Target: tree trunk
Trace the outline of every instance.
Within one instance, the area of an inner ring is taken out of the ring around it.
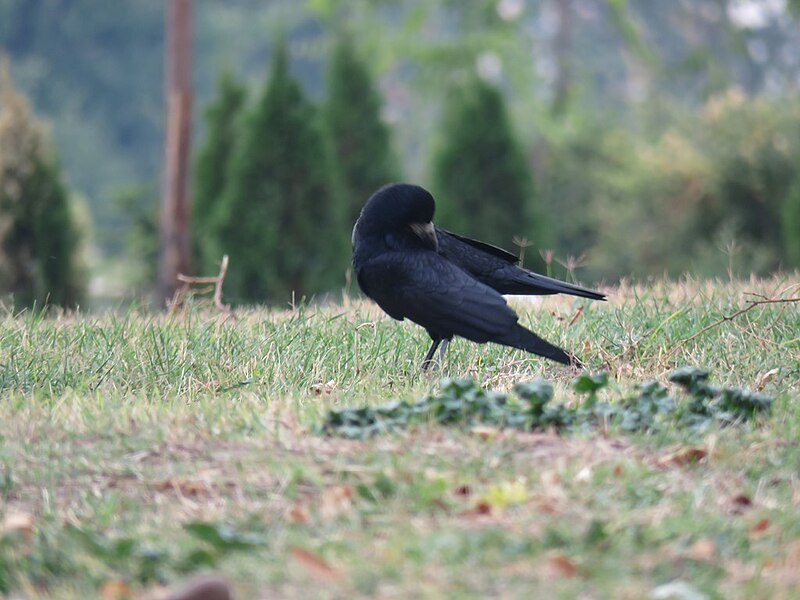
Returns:
[[[190,140],[191,106],[191,0],[168,0],[165,27],[166,31],[165,90],[166,112],[164,168],[160,223],[160,248],[157,302],[162,308],[172,297],[179,284],[177,277],[179,273],[190,274],[190,222],[188,194],[188,167]]]

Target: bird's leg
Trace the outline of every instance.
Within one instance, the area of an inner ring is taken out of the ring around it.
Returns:
[[[432,359],[442,339],[433,339],[432,345],[421,363],[419,369],[421,371],[425,371],[429,367],[432,362]]]
[[[447,339],[444,339],[439,350],[439,363],[440,369],[444,369],[444,356],[447,349],[451,340]]]

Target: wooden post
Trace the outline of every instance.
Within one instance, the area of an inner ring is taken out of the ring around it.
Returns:
[[[168,0],[165,22],[166,50],[165,65],[165,95],[166,109],[164,167],[160,222],[160,248],[157,293],[156,299],[159,306],[165,307],[180,285],[177,275],[190,273],[191,238],[190,233],[190,210],[188,194],[188,173],[192,100],[191,95],[191,0]]]

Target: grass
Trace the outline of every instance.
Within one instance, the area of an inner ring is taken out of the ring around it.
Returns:
[[[225,320],[200,301],[172,317],[138,310],[100,315],[5,315],[0,326],[0,523],[0,590],[31,598],[147,597],[204,569],[222,572],[240,597],[456,597],[645,598],[668,585],[684,585],[709,598],[792,598],[800,584],[800,407],[800,304],[782,303],[759,306],[690,340],[700,330],[747,306],[747,293],[796,298],[800,284],[797,275],[768,280],[664,283],[613,288],[607,304],[560,298],[513,301],[525,324],[582,356],[591,372],[609,371],[611,382],[600,398],[616,402],[646,378],[666,382],[667,372],[683,364],[708,367],[719,385],[758,388],[776,398],[771,412],[754,423],[698,431],[674,427],[652,434],[627,434],[613,427],[590,428],[566,435],[424,425],[359,442],[313,435],[329,408],[419,399],[438,389],[439,374],[421,376],[415,369],[429,342],[421,328],[388,319],[368,302],[286,311],[244,310],[236,320]],[[569,387],[577,372],[507,348],[463,342],[452,343],[445,368],[452,375],[473,377],[485,387],[508,392],[515,383],[543,377],[555,385],[556,401],[579,402]]]

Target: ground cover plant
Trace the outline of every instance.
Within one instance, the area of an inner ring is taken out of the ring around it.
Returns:
[[[428,423],[472,427],[485,425],[529,431],[551,428],[562,431],[618,424],[623,431],[656,431],[670,424],[680,427],[707,428],[712,422],[734,425],[768,410],[773,402],[771,397],[747,389],[711,386],[708,382],[709,371],[685,366],[670,373],[668,379],[683,387],[689,399],[682,402],[670,395],[667,389],[656,380],[649,380],[639,385],[632,396],[613,402],[598,402],[598,391],[608,386],[608,372],[592,375],[582,374],[573,381],[571,387],[576,392],[588,396],[585,401],[571,407],[568,403],[550,404],[555,388],[543,379],[515,384],[514,391],[519,401],[502,393],[483,389],[471,379],[441,379],[441,390],[415,403],[396,401],[375,407],[362,407],[331,410],[318,430],[321,434],[359,439],[415,425]]]
[[[428,341],[420,328],[390,320],[365,300],[283,310],[239,310],[233,319],[199,298],[169,316],[135,309],[92,315],[5,311],[0,333],[0,594],[34,598],[151,597],[200,571],[216,570],[230,581],[237,597],[464,597],[707,598],[791,597],[800,582],[800,448],[800,281],[796,275],[765,280],[663,283],[612,288],[607,304],[555,298],[512,301],[521,318],[547,338],[580,351],[588,366],[584,374],[506,348],[455,341],[441,373],[421,374],[415,370]],[[491,399],[480,407],[518,406],[529,420],[552,409],[560,421],[513,428],[503,419],[441,420],[428,416],[350,440],[323,430],[332,415],[439,398],[463,408],[466,397]]]

